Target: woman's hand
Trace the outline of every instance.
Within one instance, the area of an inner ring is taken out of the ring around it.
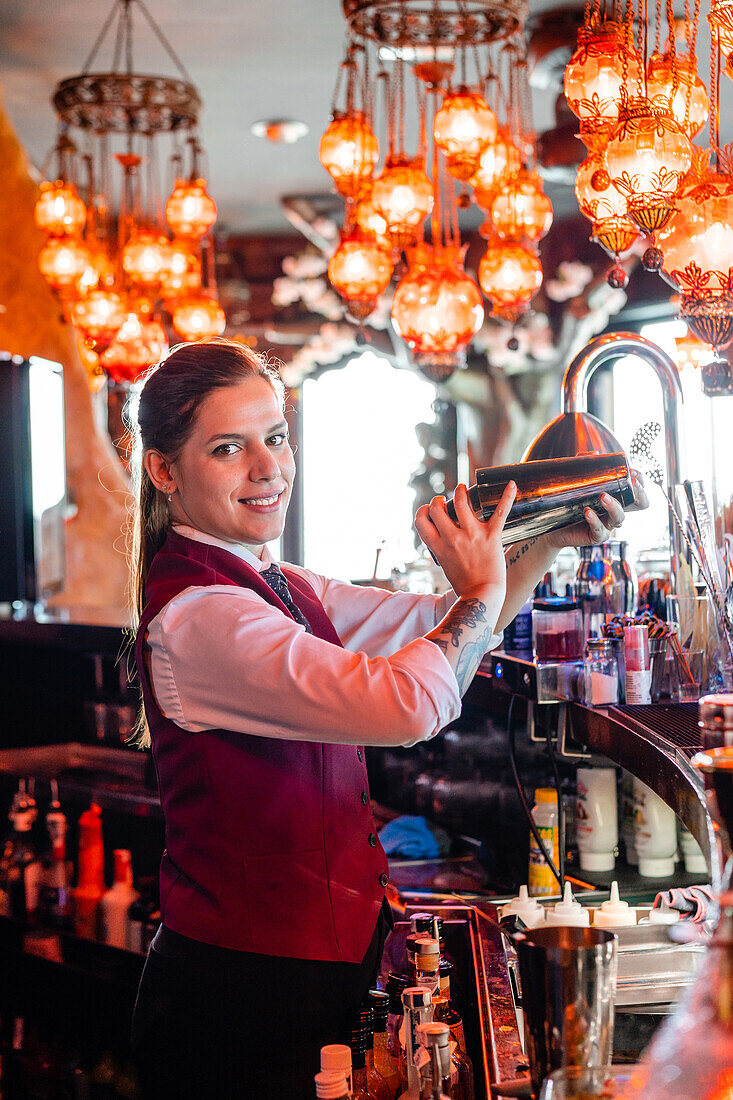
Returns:
[[[626,517],[622,505],[608,494],[602,494],[600,499],[606,514],[605,521],[600,518],[597,512],[590,508],[585,509],[583,522],[548,533],[545,537],[547,544],[558,550],[568,546],[582,546],[599,544],[617,537],[617,529]],[[631,469],[631,478],[634,491],[634,508],[642,510],[648,508],[649,503],[644,487],[643,476],[637,471]]]
[[[516,484],[510,482],[491,518],[486,522],[479,519],[470,506],[466,486],[462,484],[455,489],[454,502],[458,523],[454,523],[447,512],[445,498],[441,496],[433,498],[429,505],[421,507],[416,514],[415,525],[420,537],[439,563],[457,596],[469,595],[479,588],[490,588],[502,603],[506,586],[506,566],[501,537],[504,525],[516,495]]]

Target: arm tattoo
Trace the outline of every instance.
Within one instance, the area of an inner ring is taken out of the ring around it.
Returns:
[[[538,537],[531,537],[528,541],[524,543],[519,547],[513,548],[513,552],[510,553],[507,560],[508,565],[513,565],[523,556],[527,553],[532,546],[538,541]]]
[[[465,693],[479,666],[481,661],[485,654],[492,635],[491,629],[487,629],[476,641],[466,644],[459,657],[455,673],[461,696]]]
[[[459,646],[462,633],[464,627],[473,628],[484,622],[485,618],[486,605],[481,601],[475,598],[471,598],[466,600],[460,599],[444,623],[443,628],[449,632],[451,637],[451,644],[455,647]]]

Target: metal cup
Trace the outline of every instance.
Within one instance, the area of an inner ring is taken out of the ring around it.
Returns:
[[[520,973],[521,999],[525,1023],[526,1049],[530,1064],[533,1095],[538,1098],[543,1080],[555,1069],[577,1066],[600,1071],[610,1066],[612,1049],[616,971],[616,936],[603,928],[554,926],[535,929],[515,941]]]

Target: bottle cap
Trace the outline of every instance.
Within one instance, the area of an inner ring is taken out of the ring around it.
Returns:
[[[614,880],[611,886],[610,899],[604,902],[595,914],[594,923],[595,927],[607,928],[636,925],[636,910],[630,907],[628,903],[619,899],[618,882]]]
[[[535,801],[541,803],[555,803],[557,806],[557,791],[553,788],[537,788],[535,791]]]
[[[381,1032],[386,1030],[386,1023],[389,1011],[389,996],[386,992],[379,990],[370,990],[368,994],[368,1001],[373,1010],[374,1018],[374,1031]]]
[[[437,938],[441,941],[443,934],[443,919],[432,914],[427,913],[412,914],[411,920],[415,933],[428,935],[435,938],[436,934],[436,923],[437,925]]]
[[[320,1100],[339,1100],[348,1095],[348,1079],[345,1075],[337,1073],[322,1071],[315,1075],[316,1097]]]
[[[440,958],[439,941],[430,936],[421,934],[415,937],[415,950],[416,962],[424,969],[433,969],[438,970],[440,962]]]
[[[512,915],[519,917],[527,928],[534,928],[545,922],[545,912],[543,906],[533,898],[529,897],[527,884],[519,886],[519,894],[513,898],[501,909],[501,918]]]
[[[556,596],[544,595],[533,599],[533,610],[553,612],[562,612],[576,610],[580,608],[580,602],[574,598],[569,598],[566,596]]]
[[[389,999],[389,1013],[393,1015],[402,1015],[403,1010],[402,997],[402,991],[410,985],[410,978],[392,973],[389,973],[387,981],[387,992]]]
[[[649,923],[656,924],[667,924],[676,923],[681,917],[681,912],[668,908],[664,903],[660,907],[651,909],[648,917]]]
[[[322,1072],[351,1074],[352,1062],[352,1054],[351,1049],[348,1045],[342,1044],[331,1044],[321,1047],[320,1054],[320,1063]]]
[[[113,881],[116,883],[132,884],[132,873],[131,854],[130,850],[124,849],[113,849],[114,871],[114,876]]]
[[[421,986],[417,987],[409,987],[403,990],[402,995],[402,1002],[405,1008],[424,1008],[429,1007],[432,1003],[432,996],[430,991],[424,987]]]
[[[564,926],[573,926],[580,927],[589,925],[589,913],[573,897],[571,885],[566,880],[563,900],[547,911],[546,916],[547,925]]]
[[[448,1024],[437,1022],[430,1022],[418,1025],[416,1030],[420,1036],[429,1041],[431,1045],[442,1046],[448,1047],[450,1042],[450,1029]],[[423,1045],[429,1045],[425,1041]]]

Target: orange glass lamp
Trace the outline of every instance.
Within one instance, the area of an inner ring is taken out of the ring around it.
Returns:
[[[99,360],[100,364],[116,383],[133,383],[151,366],[157,363],[169,349],[164,327],[157,320],[139,316],[136,312],[129,312],[117,334]]]
[[[366,236],[374,239],[380,247],[388,251],[392,248],[391,242],[387,234],[387,223],[383,216],[375,210],[372,200],[371,193],[357,203],[354,210],[354,219],[358,227]]]
[[[397,332],[411,349],[418,365],[435,380],[447,377],[458,364],[471,340],[483,323],[484,311],[479,287],[463,270],[464,248],[454,246],[436,247],[423,243],[409,252],[409,269],[395,290],[391,314]]]
[[[494,314],[513,322],[526,310],[533,296],[541,286],[543,274],[541,263],[534,249],[528,244],[497,239],[491,242],[479,264],[478,275],[481,288],[492,305]]]
[[[217,215],[216,204],[206,191],[206,180],[198,178],[186,181],[177,179],[173,190],[165,204],[165,217],[173,233],[178,237],[197,240],[204,236],[215,223]]]
[[[74,296],[78,293],[80,281],[90,267],[92,258],[86,246],[79,240],[72,237],[51,237],[40,252],[38,262],[41,273],[52,288],[63,296]]]
[[[172,258],[170,241],[162,234],[147,230],[137,230],[129,238],[122,251],[122,264],[124,272],[135,285],[144,290],[151,293],[158,291],[171,273]]]
[[[80,332],[88,349],[98,353],[106,349],[124,322],[126,313],[122,298],[111,290],[93,290],[83,298],[73,304],[70,315],[72,323]]]
[[[391,256],[372,238],[357,229],[344,237],[328,264],[328,277],[335,290],[348,304],[349,311],[357,320],[363,320],[372,312],[380,295],[386,290],[394,271]]]
[[[348,114],[336,112],[331,123],[321,138],[319,146],[319,158],[323,166],[331,176],[338,192],[347,198],[357,198],[370,178],[378,159],[378,143],[364,112],[355,110]]]
[[[565,69],[564,92],[570,108],[580,121],[580,135],[590,152],[601,152],[618,121],[621,89],[624,85],[634,87],[643,79],[643,63],[638,52],[627,44],[625,28],[620,23],[610,20],[595,20],[578,31],[578,46]]]
[[[521,167],[521,159],[519,151],[506,130],[500,129],[496,138],[482,153],[476,170],[469,180],[474,192],[474,198],[478,206],[489,212],[498,190],[518,173]]]
[[[466,181],[476,172],[481,155],[497,137],[498,127],[496,116],[480,94],[463,86],[455,92],[447,92],[440,109],[436,114],[433,126],[435,144],[445,153],[448,171],[457,179]]]
[[[681,290],[680,314],[698,338],[718,349],[727,346],[733,339],[733,178],[709,169],[699,185],[689,190],[678,200],[677,209],[666,227],[657,234],[656,241],[663,257],[663,272],[668,281]]]
[[[674,119],[691,139],[702,129],[709,115],[709,98],[704,84],[697,74],[696,62],[688,56],[654,53],[649,60],[647,72],[647,97],[653,104],[669,109]]]
[[[543,191],[541,180],[537,173],[523,169],[500,189],[491,206],[491,219],[498,235],[503,238],[517,240],[523,238],[535,242],[546,234],[552,224],[553,216],[552,204]]]
[[[50,236],[74,235],[81,232],[86,223],[87,212],[85,204],[79,196],[74,185],[61,179],[54,181],[41,183],[41,195],[35,205],[34,214],[36,225]]]
[[[200,260],[194,251],[190,243],[186,241],[174,240],[170,245],[170,255],[171,267],[170,272],[162,285],[160,293],[162,298],[170,299],[193,294],[200,288],[202,273]]]
[[[576,173],[575,193],[582,214],[592,222],[592,236],[614,259],[629,250],[639,235],[639,230],[626,215],[627,201],[613,185],[601,154],[592,154],[581,163]]]
[[[718,44],[723,55],[728,59],[727,70],[730,76],[731,70],[731,63],[729,59],[733,53],[733,0],[711,0],[708,16],[712,39]]]
[[[226,315],[214,296],[207,294],[199,294],[184,299],[174,306],[171,317],[174,328],[186,341],[206,340],[221,335],[226,328]]]
[[[692,148],[689,138],[668,110],[653,107],[645,98],[626,100],[621,106],[618,126],[607,146],[605,156],[606,166],[613,185],[627,200],[627,215],[647,233],[661,229],[671,218],[675,208],[675,200],[692,162]]]
[[[387,235],[395,248],[404,249],[415,241],[423,221],[433,208],[434,200],[433,186],[425,171],[421,157],[411,159],[402,154],[387,157],[385,167],[373,184],[371,199],[374,209],[385,219]]]

